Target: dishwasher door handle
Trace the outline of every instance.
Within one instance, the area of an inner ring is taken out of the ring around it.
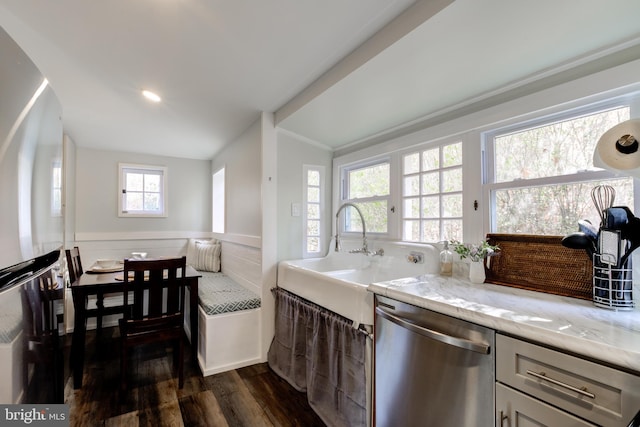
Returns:
[[[463,338],[451,336],[446,334],[413,324],[384,310],[381,306],[375,308],[376,314],[404,328],[412,331],[428,338],[450,345],[483,354],[489,354],[490,350],[490,346],[484,343],[476,342]]]

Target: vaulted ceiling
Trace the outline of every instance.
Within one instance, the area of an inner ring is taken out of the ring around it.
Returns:
[[[114,0],[98,2],[82,0],[3,0],[0,4],[0,25],[13,37],[45,75],[62,103],[65,130],[79,146],[205,159],[210,158],[259,118],[261,111],[275,112],[278,126],[336,150],[385,137],[389,130],[474,107],[481,108],[514,90],[542,80],[554,85],[553,75],[576,76],[565,71],[583,68],[589,62],[605,67],[640,58],[640,3],[636,0],[583,1],[579,0],[520,2],[501,0],[328,0],[317,2],[286,0]],[[141,89],[154,90],[164,101],[153,105],[140,96]]]

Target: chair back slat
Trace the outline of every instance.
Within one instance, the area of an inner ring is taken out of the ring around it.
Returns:
[[[125,260],[124,267],[124,287],[125,321],[134,321],[175,315],[184,316],[184,308],[186,257],[154,260]]]
[[[73,248],[65,250],[67,262],[67,268],[68,270],[70,283],[75,282],[83,273],[83,269],[79,252],[79,248],[77,246]]]

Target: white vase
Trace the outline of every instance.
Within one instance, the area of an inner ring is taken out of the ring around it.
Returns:
[[[470,262],[469,269],[469,280],[473,283],[484,283],[486,277],[485,272],[484,264],[483,259],[479,261],[474,261]]]

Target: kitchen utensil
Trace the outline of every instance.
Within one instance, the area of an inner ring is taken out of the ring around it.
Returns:
[[[578,221],[579,231],[580,231],[584,233],[591,239],[595,242],[597,239],[598,228],[592,224],[589,220],[580,220]]]
[[[615,200],[615,190],[612,186],[608,185],[597,185],[592,189],[591,194],[592,199],[597,211],[601,218],[601,226],[605,225],[604,224],[605,218],[605,213],[606,209],[612,207]]]
[[[562,245],[568,248],[575,249],[584,249],[589,257],[592,258],[594,253],[596,249],[595,245],[595,241],[589,237],[583,232],[575,232],[570,234],[563,237],[561,241]]]
[[[620,231],[618,230],[601,229],[598,241],[599,245],[598,250],[601,262],[605,264],[616,266],[618,265],[620,260],[622,251],[621,246],[621,242]]]

